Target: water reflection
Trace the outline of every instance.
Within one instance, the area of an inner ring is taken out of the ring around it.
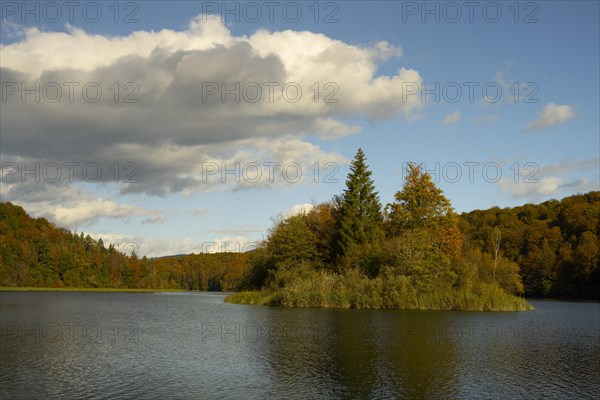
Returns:
[[[481,313],[351,310],[293,309],[223,304],[223,296],[203,293],[155,294],[95,293],[0,293],[0,394],[2,398],[220,398],[335,398],[343,399],[380,398],[463,398],[479,397],[512,398],[593,398],[600,390],[600,342],[600,303],[535,302],[536,311],[521,313]]]
[[[274,392],[292,395],[304,392],[308,397],[326,394],[335,398],[384,398],[392,396],[421,397],[437,397],[450,396],[457,393],[456,349],[452,341],[434,337],[439,333],[429,328],[420,330],[424,317],[420,313],[352,310],[291,310],[269,309],[273,311],[266,316],[273,327],[285,320],[288,326],[285,340],[275,340],[266,349],[275,383]]]

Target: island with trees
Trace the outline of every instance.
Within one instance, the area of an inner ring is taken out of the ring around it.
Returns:
[[[503,257],[497,250],[490,257],[464,238],[459,227],[459,219],[448,200],[432,181],[430,175],[414,164],[409,164],[403,188],[395,194],[395,202],[382,207],[363,152],[360,148],[351,164],[344,192],[329,203],[316,205],[311,211],[283,219],[274,225],[263,245],[250,255],[245,284],[256,290],[232,294],[225,299],[229,302],[304,307],[458,310],[528,310],[532,307],[520,296],[524,290],[517,264]],[[500,237],[497,230],[491,235],[499,245]]]
[[[600,299],[600,192],[596,191],[519,207],[476,210],[459,215],[454,212],[450,202],[425,171],[414,164],[409,164],[402,188],[396,193],[394,202],[382,207],[363,152],[360,148],[351,164],[345,190],[329,202],[316,205],[309,211],[276,220],[259,248],[243,253],[195,254],[150,258],[125,253],[113,244],[106,247],[102,241],[58,227],[43,218],[32,219],[22,207],[9,203],[0,203],[0,285],[5,289],[22,287],[59,288],[188,290],[234,291],[225,301],[236,303],[305,307],[461,310],[526,310],[532,308],[523,297]]]

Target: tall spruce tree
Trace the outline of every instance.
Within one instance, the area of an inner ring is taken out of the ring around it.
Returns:
[[[363,150],[359,148],[350,166],[350,172],[346,181],[346,188],[342,196],[336,199],[338,204],[338,211],[337,216],[339,228],[339,239],[338,243],[341,255],[345,255],[353,245],[359,245],[369,243],[374,240],[383,220],[381,205],[371,177],[372,172],[368,168]]]

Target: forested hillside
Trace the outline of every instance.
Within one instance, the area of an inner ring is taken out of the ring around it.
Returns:
[[[242,288],[283,288],[297,278],[327,273],[363,274],[369,277],[386,276],[401,270],[419,281],[419,285],[429,285],[436,280],[428,271],[428,265],[436,265],[435,276],[456,282],[477,276],[477,281],[494,282],[510,293],[545,297],[600,298],[600,191],[511,208],[478,210],[456,216],[434,227],[409,226],[408,221],[415,220],[400,204],[406,204],[412,194],[400,192],[399,201],[389,205],[386,213],[377,214],[378,200],[372,196],[370,209],[362,210],[363,222],[354,221],[351,196],[344,207],[341,196],[331,203],[318,205],[309,213],[294,216],[278,222],[272,229],[262,247],[252,253],[194,254],[153,259],[124,254],[111,244],[106,245],[82,233],[77,234],[55,226],[43,218],[33,219],[20,207],[9,203],[0,203],[0,286],[132,288],[203,290],[236,290]]]
[[[471,243],[459,229],[459,219],[448,200],[427,173],[415,164],[409,164],[404,185],[395,195],[394,202],[382,207],[362,149],[358,149],[347,178],[345,190],[328,203],[316,205],[311,211],[278,221],[272,228],[263,244],[250,258],[245,283],[251,291],[229,296],[225,301],[303,307],[341,307],[358,308],[514,311],[532,309],[521,297],[523,288],[518,265],[497,252],[492,256],[475,243]]]
[[[238,253],[194,254],[156,259],[138,258],[135,254],[127,255],[121,252],[110,243],[106,249],[101,240],[96,241],[88,235],[74,233],[55,226],[43,218],[33,219],[21,207],[8,203],[0,203],[0,286],[63,287],[134,288],[203,290],[233,290],[239,286],[245,262],[246,255]]]
[[[551,200],[538,205],[528,204],[520,207],[455,214],[449,201],[427,173],[414,164],[409,164],[403,187],[396,193],[394,202],[382,208],[363,152],[359,149],[350,169],[344,192],[328,203],[318,204],[309,212],[277,221],[261,247],[250,257],[244,286],[252,291],[231,296],[228,301],[298,306],[486,310],[524,309],[517,296],[548,296],[580,298],[600,298],[600,192],[572,196],[561,201]]]
[[[492,240],[495,226],[500,242],[499,250],[505,257],[519,264],[526,295],[583,298],[600,298],[600,192],[596,191],[567,197],[561,200],[550,200],[537,205],[529,204],[513,208],[478,210],[462,214],[460,225],[462,231],[478,247],[492,252],[494,246]]]

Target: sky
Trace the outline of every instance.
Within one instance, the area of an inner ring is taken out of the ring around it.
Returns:
[[[116,244],[119,249],[149,257],[204,252],[249,250],[265,238],[274,220],[302,211],[342,193],[350,163],[360,146],[364,151],[383,206],[402,188],[406,162],[417,162],[429,173],[458,212],[535,203],[600,189],[600,106],[599,1],[456,2],[368,1],[225,2],[197,1],[113,1],[41,2],[1,1],[1,5],[0,72],[1,87],[0,122],[1,201],[21,205],[31,216],[44,217],[62,227]]]

